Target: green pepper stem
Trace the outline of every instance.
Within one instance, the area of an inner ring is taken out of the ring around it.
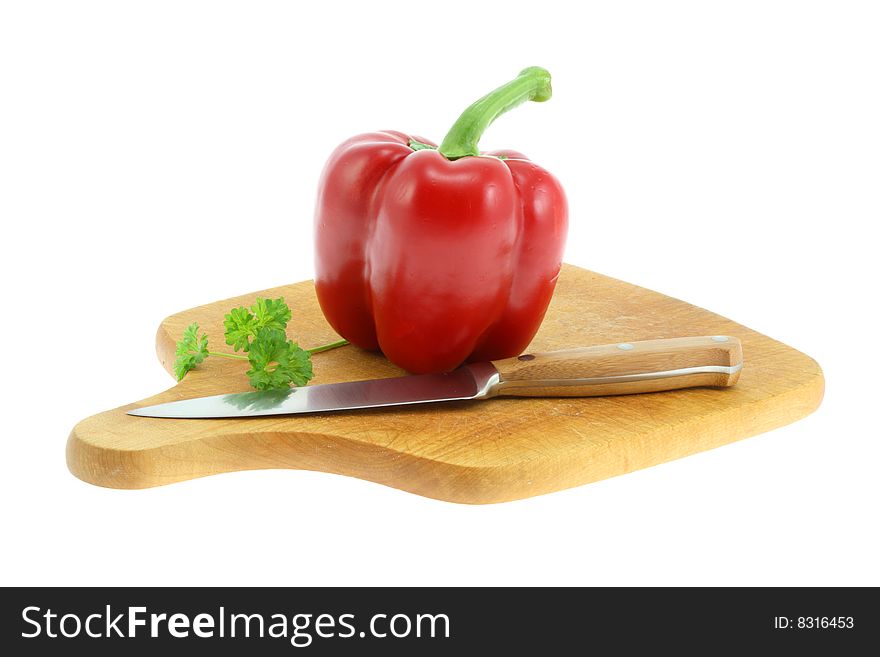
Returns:
[[[437,150],[447,158],[452,160],[467,156],[475,156],[480,154],[478,143],[483,133],[497,117],[527,101],[543,102],[549,99],[552,94],[550,73],[544,69],[539,67],[530,67],[525,69],[513,80],[492,91],[475,102],[464,111],[449,131]]]

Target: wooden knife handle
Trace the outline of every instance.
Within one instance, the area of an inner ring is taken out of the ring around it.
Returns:
[[[492,362],[500,376],[500,381],[494,385],[490,395],[541,397],[564,396],[597,396],[642,393],[701,386],[726,387],[734,385],[739,377],[742,366],[742,347],[738,338],[727,336],[701,336],[631,342],[531,354]]]

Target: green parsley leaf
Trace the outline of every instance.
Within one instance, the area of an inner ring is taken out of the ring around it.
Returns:
[[[288,339],[283,330],[275,328],[260,328],[250,346],[248,352],[248,357],[251,367],[247,374],[253,387],[259,390],[277,389],[288,387],[292,384],[299,386],[305,385],[313,376],[310,354]]]
[[[231,345],[235,351],[248,350],[250,340],[257,328],[257,321],[253,314],[245,307],[238,307],[226,314],[224,322],[226,344]]]
[[[257,298],[256,303],[250,308],[256,318],[258,328],[268,328],[284,330],[292,315],[291,311],[285,302],[283,298],[273,299],[269,299]]]
[[[290,310],[283,298],[273,299],[258,298],[253,306],[249,309],[242,307],[236,308],[226,315],[224,323],[226,344],[233,346],[235,351],[249,351],[251,342],[255,337],[258,330],[262,328],[268,328],[284,331],[292,315]]]
[[[173,368],[178,381],[182,380],[187,373],[203,361],[208,355],[208,337],[204,334],[198,336],[198,323],[191,323],[184,331],[182,339],[176,344],[176,359]]]

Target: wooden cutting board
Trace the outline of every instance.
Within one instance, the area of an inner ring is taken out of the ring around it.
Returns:
[[[710,449],[793,422],[819,407],[825,386],[820,366],[808,356],[734,322],[685,302],[566,264],[542,328],[530,346],[531,351],[671,337],[722,334],[737,336],[742,341],[745,363],[738,385],[730,389],[697,389],[603,398],[498,399],[316,415],[242,419],[174,420],[128,416],[125,411],[135,407],[198,396],[248,390],[245,363],[211,357],[175,386],[153,397],[87,418],[74,427],[67,444],[67,462],[72,473],[86,482],[113,488],[145,488],[229,471],[276,468],[306,469],[358,477],[429,497],[463,503],[495,503],[529,497],[588,483]],[[185,327],[195,320],[209,334],[214,349],[223,344],[223,315],[234,306],[251,304],[257,296],[285,298],[294,312],[287,333],[306,348],[339,339],[322,318],[310,280],[209,304],[168,317],[159,327],[156,344],[160,362],[171,372],[176,342]],[[315,384],[402,375],[401,371],[379,355],[349,346],[314,355]]]

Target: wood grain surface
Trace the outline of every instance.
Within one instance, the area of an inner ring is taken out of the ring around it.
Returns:
[[[821,368],[811,358],[777,341],[683,301],[566,264],[545,321],[528,351],[539,352],[592,345],[686,336],[729,335],[741,339],[745,364],[736,387],[724,389],[700,388],[626,396],[579,398],[508,398],[339,413],[244,419],[176,420],[128,416],[125,411],[135,407],[198,396],[249,390],[242,363],[211,357],[181,383],[153,397],[90,417],[75,426],[66,445],[70,472],[87,482],[113,488],[143,488],[236,470],[282,468],[313,470],[362,478],[429,497],[463,503],[496,503],[547,493],[603,479],[710,449],[793,422],[818,408],[825,388]],[[321,315],[311,282],[307,281],[205,305],[166,318],[157,331],[156,346],[161,365],[171,372],[176,341],[187,324],[197,321],[219,347],[222,342],[224,313],[235,305],[249,305],[257,296],[284,297],[295,312],[287,332],[305,348],[337,339]],[[314,355],[315,384],[402,375],[401,371],[379,355],[350,346]]]

